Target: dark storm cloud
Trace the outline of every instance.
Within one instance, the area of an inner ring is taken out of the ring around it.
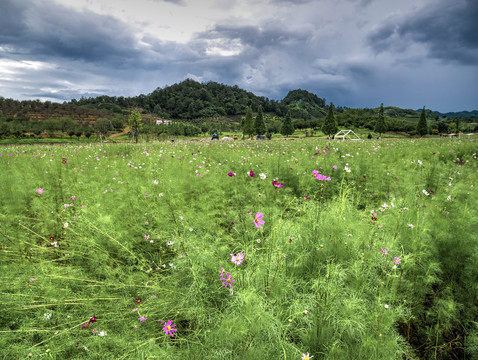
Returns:
[[[282,24],[267,24],[262,26],[245,26],[223,25],[218,25],[212,30],[198,34],[197,39],[222,39],[226,41],[235,40],[239,40],[242,45],[263,49],[269,47],[279,47],[292,42],[301,43],[306,40],[309,35],[304,32],[294,31],[287,30]]]
[[[112,17],[99,15],[88,11],[82,12],[77,12],[63,6],[57,5],[48,7],[39,5],[35,2],[20,6],[14,0],[3,0],[0,9],[0,20],[2,24],[0,31],[0,46],[6,47],[10,55],[19,54],[28,55],[37,59],[43,59],[56,57],[80,60],[91,62],[100,61],[112,61],[118,66],[134,57],[135,41],[131,31],[121,22]]]
[[[426,45],[430,57],[458,63],[465,65],[476,65],[478,61],[478,2],[474,0],[451,2],[447,0],[443,0],[427,7],[413,14],[395,19],[391,18],[379,26],[368,38],[368,44],[378,52],[389,51],[395,51],[400,52],[405,50],[414,43],[420,43]]]

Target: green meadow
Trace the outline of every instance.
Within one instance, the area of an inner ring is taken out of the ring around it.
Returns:
[[[478,359],[478,187],[477,139],[398,139],[343,142],[305,139],[264,141],[187,141],[129,144],[21,145],[0,147],[0,359],[352,359]]]

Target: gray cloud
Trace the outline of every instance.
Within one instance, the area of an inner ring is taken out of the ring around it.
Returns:
[[[1,5],[0,20],[2,24],[0,31],[0,45],[9,46],[9,54],[21,54],[37,59],[41,59],[57,57],[87,61],[91,62],[100,61],[112,62],[116,65],[120,65],[134,57],[134,51],[136,44],[132,31],[123,23],[112,17],[104,16],[87,11],[79,13],[62,6],[47,7],[41,6],[36,3],[31,3],[27,6],[18,6],[18,2],[11,0],[4,0]]]
[[[314,0],[270,0],[271,3],[275,3],[292,4],[297,4],[295,5],[305,4],[310,2]]]
[[[310,35],[304,32],[287,30],[284,24],[276,23],[267,23],[260,26],[254,26],[218,25],[209,31],[197,34],[196,40],[213,39],[219,40],[225,43],[229,42],[233,40],[238,40],[243,47],[250,47],[263,50],[267,48],[277,48],[285,46],[289,44],[302,44]]]
[[[165,2],[172,3],[178,5],[186,5],[186,0],[152,0],[150,1],[157,2]]]
[[[61,101],[79,97],[100,95],[133,96],[190,78],[205,82],[212,81],[239,86],[258,95],[280,100],[292,89],[302,88],[338,105],[357,107],[370,107],[384,104],[415,108],[425,105],[440,111],[472,109],[476,104],[475,90],[478,70],[470,66],[476,59],[477,42],[474,19],[478,7],[470,1],[446,5],[446,0],[432,0],[431,5],[413,13],[405,11],[413,1],[404,0],[404,10],[400,13],[389,3],[384,10],[382,2],[370,0],[324,0],[319,2],[302,0],[263,0],[253,4],[256,12],[265,9],[257,22],[247,11],[247,20],[237,13],[231,18],[226,10],[217,10],[229,18],[214,18],[208,29],[196,32],[188,42],[165,41],[157,29],[148,33],[145,22],[124,22],[110,15],[100,15],[88,10],[80,11],[46,0],[24,0],[27,4],[12,0],[0,0],[0,96],[19,98],[37,98]],[[190,0],[169,0],[179,5],[178,13],[189,10]],[[156,10],[161,0],[138,0],[146,11],[153,1]],[[208,16],[207,8],[198,16]],[[105,5],[116,5],[102,0]],[[295,9],[290,17],[290,6]]]
[[[476,65],[478,61],[478,3],[474,0],[468,0],[453,2],[442,0],[422,9],[418,12],[395,18],[389,18],[374,30],[368,37],[368,44],[377,52],[389,51],[402,52],[409,48],[414,43],[424,44],[427,48],[430,57],[467,65]]]

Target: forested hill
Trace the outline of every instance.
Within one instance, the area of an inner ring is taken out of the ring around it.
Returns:
[[[251,92],[241,89],[237,86],[230,86],[214,82],[201,83],[188,79],[182,82],[162,88],[158,88],[148,95],[141,94],[135,97],[117,97],[101,96],[93,98],[82,98],[78,100],[73,100],[69,103],[84,106],[93,106],[98,107],[104,104],[110,104],[111,109],[140,108],[146,113],[151,113],[164,118],[176,120],[180,119],[187,120],[215,118],[226,116],[243,116],[249,105],[255,112],[261,105],[264,112],[276,114],[280,116],[285,114],[286,106],[280,102],[257,96]]]
[[[304,90],[293,90],[281,101],[274,100],[259,96],[235,86],[230,86],[214,82],[201,83],[188,79],[182,82],[162,88],[158,88],[148,95],[141,94],[135,97],[119,97],[101,96],[93,98],[82,98],[78,100],[72,100],[70,104],[100,108],[108,108],[114,111],[118,111],[123,108],[141,108],[143,112],[155,114],[164,118],[189,120],[213,118],[227,116],[243,116],[249,105],[255,112],[261,105],[264,112],[278,116],[284,116],[290,108],[293,112],[292,117],[306,119],[325,117],[325,99],[321,99],[316,95]]]

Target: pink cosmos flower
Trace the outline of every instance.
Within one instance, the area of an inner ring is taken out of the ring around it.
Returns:
[[[45,191],[44,190],[43,188],[39,188],[36,190],[38,194],[41,194]]]
[[[174,337],[173,332],[177,332],[177,329],[173,329],[173,327],[177,326],[174,324],[174,325],[172,324],[173,322],[174,321],[170,320],[169,321],[165,323],[165,325],[162,330],[168,335],[171,335],[169,336]]]
[[[334,169],[336,170],[337,169],[337,165],[334,165],[333,168]]]
[[[331,179],[330,177],[326,177],[325,175],[320,174],[317,170],[313,170],[312,175],[320,181],[324,180],[326,181],[330,181]]]
[[[228,175],[229,177],[233,177],[237,175],[236,174],[232,172],[229,172]]]
[[[231,254],[231,262],[232,262],[236,265],[240,265],[244,260],[244,254],[242,253],[238,253],[237,255]]]
[[[253,171],[252,170],[247,173],[250,177],[254,177],[254,175],[255,175]]]
[[[398,257],[394,257],[393,262],[398,265],[399,264],[401,263],[400,259]]]
[[[272,183],[273,186],[277,188],[279,188],[283,187],[283,183],[277,182],[279,181],[274,180]]]
[[[381,253],[385,255],[389,254],[388,253],[388,251],[386,249],[382,248],[381,249]]]
[[[226,276],[224,278],[224,268],[222,268],[221,271],[221,279],[223,282],[223,284],[222,285],[226,287],[227,289],[228,285],[232,292],[232,283],[235,283],[235,280],[232,279],[232,275],[226,272]]]
[[[257,227],[261,229],[264,227],[260,226],[265,223],[262,219],[263,217],[263,213],[259,212],[257,212],[255,216],[254,222],[256,226]]]
[[[143,322],[147,320],[147,318],[143,316],[141,316],[137,319],[141,322]]]

